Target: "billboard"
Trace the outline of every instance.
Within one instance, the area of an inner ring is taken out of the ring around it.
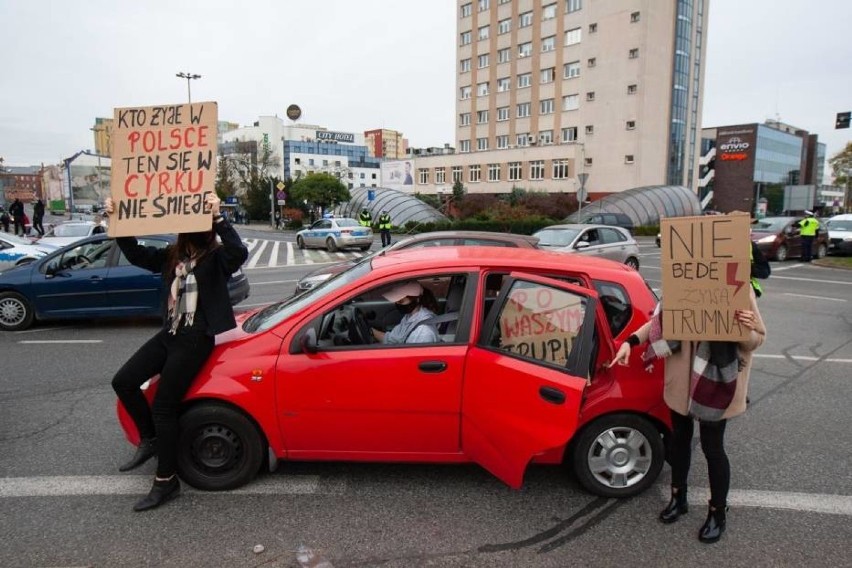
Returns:
[[[414,183],[413,179],[414,165],[412,160],[400,160],[398,161],[386,161],[381,163],[381,186],[387,188],[410,193],[414,191]]]
[[[755,158],[757,139],[757,124],[721,128],[717,129],[716,144],[715,171],[713,184],[714,192],[714,202],[716,209],[725,212],[740,210],[752,211],[754,208],[753,197]]]

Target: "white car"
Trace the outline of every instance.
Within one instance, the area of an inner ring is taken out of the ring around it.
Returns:
[[[50,245],[33,244],[27,239],[4,233],[0,233],[0,271],[4,271],[15,266],[27,264],[36,260],[55,250],[58,248]]]
[[[826,227],[828,231],[829,247],[829,252],[835,254],[852,254],[852,214],[840,214],[832,217],[826,222]]]
[[[371,228],[362,226],[355,220],[350,218],[331,218],[327,219],[321,219],[312,224],[310,228],[299,231],[296,236],[297,246],[302,249],[309,248],[326,248],[330,253],[342,248],[357,247],[364,251],[368,251],[373,242],[373,233]]]
[[[90,221],[69,221],[54,226],[47,231],[41,238],[36,239],[35,243],[40,244],[49,244],[58,247],[62,247],[93,235],[101,234],[106,232],[106,227],[102,224]]]

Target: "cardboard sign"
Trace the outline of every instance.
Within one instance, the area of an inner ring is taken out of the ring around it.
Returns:
[[[542,285],[525,283],[522,287],[513,287],[508,301],[500,315],[499,322],[501,337],[500,348],[528,357],[564,366],[572,349],[574,339],[578,334],[583,322],[585,311],[582,297]]]
[[[108,234],[112,236],[137,236],[161,233],[196,232],[210,229],[212,222],[209,209],[204,203],[207,195],[214,192],[217,161],[217,133],[218,111],[216,102],[124,108],[115,108],[112,157],[111,194],[114,204],[114,211],[110,218]]]
[[[750,308],[750,220],[748,214],[732,214],[723,216],[684,217],[661,220],[662,315],[663,337],[668,340],[694,340],[737,341],[746,337],[748,330],[735,321],[735,310]]]

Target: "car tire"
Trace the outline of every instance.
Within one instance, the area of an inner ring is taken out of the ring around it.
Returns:
[[[367,252],[372,247],[369,245],[364,245],[366,246],[361,246],[360,249],[363,252]]]
[[[823,258],[827,256],[827,246],[824,244],[819,244],[816,248],[815,259],[819,259]]]
[[[297,245],[299,249],[306,249],[304,240],[301,236],[297,236],[296,241]]]
[[[572,458],[575,475],[583,488],[593,494],[609,498],[621,498],[633,496],[642,492],[655,482],[661,471],[665,457],[665,445],[660,432],[649,419],[633,414],[614,414],[601,417],[584,427],[576,439],[572,449]]]
[[[264,456],[264,439],[255,424],[243,413],[229,406],[216,403],[205,403],[190,408],[180,417],[180,435],[177,467],[180,477],[193,487],[210,491],[228,490],[243,486],[253,479],[262,465]]]
[[[639,269],[639,260],[634,257],[630,257],[626,259],[625,264],[626,265],[638,271]]]
[[[35,318],[33,309],[28,300],[22,295],[15,292],[7,291],[0,294],[0,329],[7,331],[19,331],[29,328],[32,324]]]
[[[787,258],[788,248],[784,245],[780,245],[775,254],[775,260],[779,262],[784,262]]]
[[[336,252],[338,247],[336,243],[332,237],[328,237],[326,241],[326,247],[329,253],[330,252]]]

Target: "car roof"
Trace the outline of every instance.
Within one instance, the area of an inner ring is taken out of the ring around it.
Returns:
[[[402,241],[399,241],[400,245],[427,240],[433,240],[445,238],[467,238],[474,239],[479,238],[497,240],[505,242],[512,242],[521,245],[525,244],[534,247],[539,243],[539,239],[533,236],[510,233],[504,233],[484,231],[437,231],[417,234],[410,237]]]
[[[570,224],[564,224],[552,225],[544,227],[539,230],[562,229],[571,229],[580,230],[592,228],[620,229],[624,230],[624,228],[619,226],[614,225],[594,224],[585,224],[574,223]]]

